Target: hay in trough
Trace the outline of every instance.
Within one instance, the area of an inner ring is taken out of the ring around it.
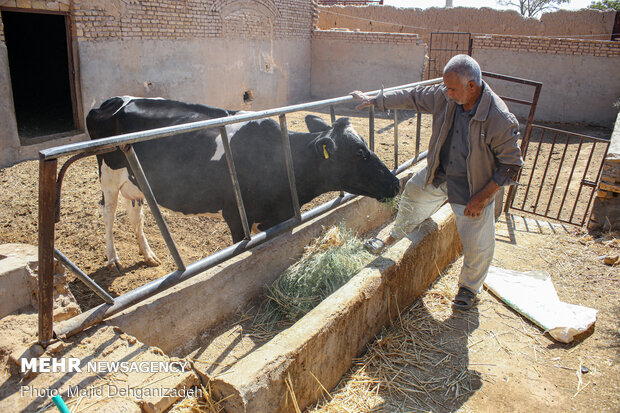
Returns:
[[[337,227],[331,227],[322,235],[305,248],[302,258],[296,263],[287,269],[268,289],[267,295],[268,299],[262,321],[268,323],[275,323],[281,320],[296,321],[302,317],[349,280],[362,268],[375,257],[365,250],[362,241],[342,225]]]

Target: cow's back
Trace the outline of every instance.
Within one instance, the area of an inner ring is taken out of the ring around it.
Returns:
[[[97,139],[127,133],[181,124],[196,121],[212,119],[231,115],[236,112],[208,106],[158,98],[137,98],[128,96],[110,98],[103,102],[99,108],[92,109],[87,115],[86,122],[88,132],[91,139]]]
[[[133,144],[133,146],[159,204],[176,211],[191,214],[221,209],[222,200],[230,197],[228,188],[224,188],[221,181],[227,177],[226,166],[215,160],[218,146],[216,140],[219,135],[219,129],[211,128]],[[91,139],[96,139],[227,116],[236,112],[200,105],[162,99],[115,97],[107,100],[97,109],[91,110],[87,117],[87,127]],[[99,163],[104,162],[112,169],[128,168],[127,162],[122,152],[118,150],[98,157]],[[135,180],[130,170],[130,178],[135,184]]]

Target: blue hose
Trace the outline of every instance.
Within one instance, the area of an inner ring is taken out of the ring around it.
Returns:
[[[57,395],[52,397],[52,401],[61,413],[71,413],[61,396],[62,395]]]

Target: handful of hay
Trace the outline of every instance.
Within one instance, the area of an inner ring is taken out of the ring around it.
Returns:
[[[285,319],[294,322],[302,317],[349,280],[362,268],[375,257],[364,249],[363,242],[352,233],[346,229],[343,224],[336,227],[331,227],[320,237],[307,246],[301,259],[285,271],[268,289],[268,301],[264,321],[272,323]]]

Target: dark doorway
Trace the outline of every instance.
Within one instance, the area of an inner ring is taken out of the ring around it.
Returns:
[[[34,143],[33,138],[67,132],[76,129],[73,106],[67,35],[65,16],[61,15],[2,11],[2,16],[9,62],[12,90],[18,131],[22,144]]]

